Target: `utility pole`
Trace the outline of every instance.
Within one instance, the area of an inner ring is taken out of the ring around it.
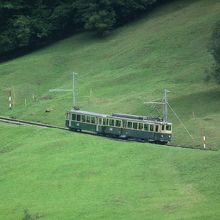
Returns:
[[[164,91],[163,107],[163,119],[166,123],[168,120],[168,97],[167,93],[169,92],[166,88]]]
[[[72,92],[72,107],[75,108],[76,106],[76,99],[75,84],[75,75],[76,75],[78,74],[73,72],[72,77],[72,89],[50,89],[49,92]]]
[[[75,90],[75,75],[76,75],[78,74],[73,72],[73,77],[72,81],[73,79],[72,84],[72,92],[73,102],[72,100],[73,104],[73,109],[76,105],[76,101]]]
[[[163,106],[163,121],[166,122],[168,121],[168,97],[167,93],[171,91],[168,91],[170,90],[164,89],[164,96],[162,102],[154,101],[148,102],[144,102],[144,104],[148,104],[161,105]]]
[[[144,102],[144,104],[150,104],[163,105],[163,122],[168,122],[168,106],[169,108],[173,113],[182,125],[188,134],[191,138],[193,141],[194,139],[184,124],[180,118],[170,105],[168,101],[168,95],[167,95],[170,91],[166,89],[164,89],[164,97],[162,101],[163,102],[152,101],[154,102]],[[204,142],[205,143],[205,137],[203,137]],[[204,147],[205,149],[206,145],[204,143]]]

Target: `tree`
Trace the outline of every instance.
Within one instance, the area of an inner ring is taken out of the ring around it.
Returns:
[[[148,7],[157,2],[159,0],[111,0],[112,4],[116,14],[117,14],[118,22],[123,24],[131,20],[136,17],[141,13],[139,12],[143,12],[148,9]]]
[[[85,30],[93,31],[97,33],[98,35],[102,36],[106,34],[111,30],[112,30],[116,22],[116,15],[113,8],[110,0],[93,0],[89,1],[83,0],[79,0],[75,1],[74,6],[77,10],[77,14],[80,15],[80,23],[82,23]]]
[[[161,0],[79,0],[18,0],[14,1],[6,0],[0,0],[0,55],[9,54],[22,54],[23,50],[35,48],[43,44],[48,43],[73,32],[87,30],[97,33],[97,35],[102,36],[109,34],[112,29],[129,21],[148,9],[151,5]]]

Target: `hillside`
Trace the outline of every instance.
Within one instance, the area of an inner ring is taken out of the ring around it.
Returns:
[[[196,146],[201,144],[201,130],[205,129],[209,148],[217,149],[220,140],[218,136],[220,120],[220,89],[212,82],[208,84],[204,82],[206,74],[211,68],[213,60],[208,50],[209,41],[213,26],[219,17],[220,9],[220,2],[216,0],[182,1],[178,0],[168,4],[156,10],[145,17],[129,25],[118,29],[105,39],[98,39],[88,33],[80,34],[62,41],[33,53],[11,61],[0,64],[0,115],[4,115],[56,124],[63,125],[65,111],[71,107],[71,93],[49,93],[50,88],[71,88],[71,75],[73,71],[78,73],[77,78],[77,102],[81,109],[103,113],[110,113],[117,112],[148,115],[153,110],[143,105],[143,101],[161,99],[164,87],[170,90],[169,99],[171,105],[181,118],[195,138],[194,143],[189,137],[175,117],[170,113],[170,119],[174,124],[174,139],[173,143]],[[12,89],[15,107],[12,111],[8,111],[8,89]],[[45,109],[52,109],[51,113],[45,113]],[[33,102],[33,95],[38,98]]]
[[[180,144],[188,147],[201,145],[201,130],[206,132],[208,150],[191,149],[119,140],[79,133],[52,129],[0,124],[0,220],[19,219],[65,220],[74,219],[118,219],[183,220],[220,219],[220,197],[219,193],[220,173],[220,98],[220,87],[213,82],[205,82],[206,73],[210,71],[213,61],[208,49],[211,33],[220,13],[220,0],[215,0],[177,0],[156,9],[141,19],[118,29],[105,39],[99,39],[88,33],[79,34],[22,57],[0,64],[0,115],[2,115],[60,125],[64,125],[65,111],[71,108],[72,97],[70,92],[49,93],[49,89],[56,88],[72,89],[72,71],[78,73],[76,81],[77,89],[77,104],[84,110],[106,113],[118,112],[136,114],[154,115],[158,113],[142,103],[148,100],[161,100],[164,88],[169,89],[169,102],[195,138],[191,140],[173,114],[169,112],[169,120],[174,123],[174,131],[173,144]],[[12,110],[8,110],[8,94],[11,89],[14,105]],[[51,112],[44,112],[47,108]]]
[[[220,207],[219,184],[220,180],[219,151],[206,151],[159,146],[134,142],[125,142],[109,140],[104,138],[52,129],[44,129],[21,126],[0,125],[1,142],[0,149],[0,162],[1,166],[0,173],[0,219],[23,219],[25,209],[33,217],[40,217],[34,219],[61,219],[65,220],[72,219],[141,219],[160,220],[189,219],[209,219],[216,220],[220,218]]]

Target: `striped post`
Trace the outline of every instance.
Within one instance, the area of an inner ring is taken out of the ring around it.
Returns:
[[[201,129],[201,133],[203,144],[203,148],[206,149],[206,142],[205,129],[203,128]]]
[[[12,93],[10,89],[9,94],[9,99],[8,97],[9,105],[9,109],[12,110]]]
[[[206,148],[206,138],[204,134],[203,136],[203,146],[205,150]]]

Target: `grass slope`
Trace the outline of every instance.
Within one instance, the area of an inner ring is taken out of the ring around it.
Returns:
[[[24,210],[28,209],[29,214],[33,217],[37,215],[41,219],[109,219],[170,219],[211,219],[220,219],[220,196],[219,192],[220,172],[219,151],[205,151],[166,147],[142,143],[114,141],[99,137],[68,132],[52,129],[38,129],[24,126],[0,125],[1,140],[0,151],[0,162],[1,166],[0,173],[0,219],[22,219],[24,215]]]
[[[10,116],[62,125],[64,121],[64,112],[71,107],[71,93],[48,93],[49,88],[71,88],[71,75],[72,71],[79,73],[77,77],[77,94],[78,104],[82,109],[104,113],[118,112],[147,115],[151,113],[142,103],[147,100],[158,99],[162,97],[164,87],[170,90],[169,98],[173,107],[185,123],[195,138],[193,143],[174,116],[170,114],[170,119],[174,124],[174,143],[178,144],[193,145],[201,144],[201,129],[205,129],[209,148],[218,149],[220,140],[219,134],[220,114],[220,89],[214,83],[204,84],[205,74],[211,67],[213,61],[208,49],[209,41],[213,26],[219,17],[220,9],[220,2],[216,0],[207,0],[189,1],[177,0],[155,10],[144,18],[129,25],[118,29],[105,39],[98,39],[86,33],[77,35],[59,42],[51,46],[15,60],[0,64],[0,114]],[[13,111],[9,112],[7,101],[8,88],[12,88],[15,106]],[[47,108],[53,109],[52,113],[44,113]],[[32,95],[37,97],[38,101],[33,101]],[[28,106],[24,105],[26,98]]]

